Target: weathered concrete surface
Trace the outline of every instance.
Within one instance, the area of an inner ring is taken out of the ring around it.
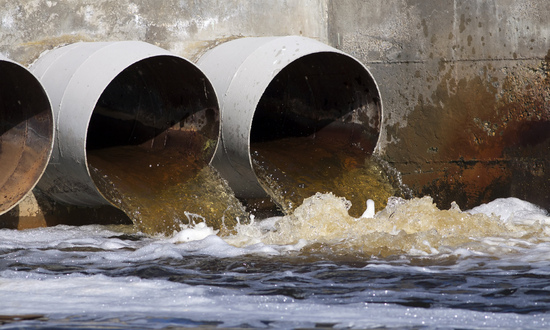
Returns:
[[[329,39],[332,44],[362,60],[369,67],[380,86],[385,112],[379,152],[402,173],[404,181],[418,194],[430,194],[442,206],[448,207],[453,200],[463,207],[471,207],[498,197],[517,196],[550,208],[550,122],[550,88],[549,71],[550,45],[550,2],[534,0],[521,1],[505,0],[444,0],[435,2],[408,0],[340,2],[335,0],[329,4]]]
[[[139,0],[102,0],[94,1],[72,0],[0,0],[0,52],[24,65],[31,63],[45,50],[65,44],[81,41],[104,41],[137,40],[145,41],[166,49],[192,60],[197,58],[202,52],[220,42],[237,37],[284,35],[302,35],[326,41],[326,5],[324,0],[262,1],[234,0],[227,1],[209,0],[165,0],[161,1]]]
[[[125,213],[113,206],[89,207],[70,206],[57,204],[41,194],[39,190],[34,190],[34,192],[30,192],[21,202],[7,213],[0,216],[0,228],[19,229],[26,229],[59,225],[59,224],[72,225],[113,224],[131,225],[132,222]]]

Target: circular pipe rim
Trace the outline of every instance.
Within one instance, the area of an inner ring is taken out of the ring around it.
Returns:
[[[329,53],[342,55],[357,63],[371,80],[375,88],[374,92],[378,97],[380,112],[380,119],[383,118],[383,104],[378,85],[372,74],[364,64],[349,54],[313,39],[299,36],[286,36],[282,37],[270,37],[242,38],[227,42],[216,47],[207,52],[198,60],[197,64],[210,78],[220,98],[220,106],[222,126],[220,145],[213,160],[213,164],[228,181],[238,197],[249,198],[261,198],[269,196],[259,182],[253,167],[250,149],[250,136],[255,111],[264,92],[274,78],[288,65],[308,55],[322,53]],[[380,138],[379,133],[373,153],[377,150]]]
[[[91,177],[86,154],[87,134],[91,118],[98,101],[111,82],[124,70],[141,61],[164,57],[172,58],[200,71],[193,63],[162,48],[140,41],[119,41],[115,42],[80,42],[58,48],[43,54],[29,69],[40,79],[51,96],[55,121],[56,137],[50,163],[38,187],[56,201],[79,206],[98,206],[111,204],[102,194]],[[213,87],[212,93],[216,106],[219,106]],[[218,127],[218,140],[222,127]],[[211,83],[203,73],[206,83]],[[68,122],[74,123],[69,127]]]

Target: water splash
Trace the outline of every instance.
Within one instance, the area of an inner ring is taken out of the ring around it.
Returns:
[[[362,217],[356,218],[349,214],[351,203],[344,198],[338,197],[331,193],[325,194],[317,193],[304,201],[292,214],[246,225],[237,225],[237,234],[223,238],[229,243],[238,246],[243,246],[259,243],[281,245],[304,244],[303,253],[322,253],[326,255],[353,255],[386,257],[390,255],[430,255],[468,250],[492,254],[496,252],[505,253],[514,250],[510,245],[495,246],[489,239],[493,238],[509,240],[517,239],[535,242],[549,239],[548,221],[509,221],[491,213],[462,212],[456,203],[448,210],[439,210],[429,196],[407,200],[399,197],[391,197],[386,207],[378,212],[371,218]]]

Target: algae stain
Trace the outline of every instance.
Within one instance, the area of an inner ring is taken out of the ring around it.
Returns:
[[[27,66],[34,62],[43,52],[59,47],[78,42],[85,42],[96,41],[88,36],[80,34],[67,34],[59,36],[46,38],[38,40],[35,40],[19,44],[18,47],[25,49],[25,57],[18,60],[20,63]]]

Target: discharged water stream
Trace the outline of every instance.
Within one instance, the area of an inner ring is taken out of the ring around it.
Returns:
[[[350,215],[358,217],[364,212],[366,200],[371,199],[380,207],[384,207],[390,196],[403,196],[403,189],[398,178],[367,152],[359,147],[354,146],[345,140],[332,139],[328,137],[323,138],[318,137],[291,137],[274,141],[256,143],[251,146],[254,168],[261,184],[275,202],[279,205],[285,213],[289,214],[307,198],[319,192],[323,193],[332,192],[336,195],[344,197],[351,202]]]
[[[109,201],[122,210],[131,218],[138,229],[145,233],[155,234],[160,233],[169,234],[181,230],[181,226],[205,221],[209,225],[223,231],[234,227],[241,218],[244,222],[247,218],[246,211],[216,170],[201,160],[174,149],[149,149],[133,146],[125,146],[92,151],[87,154],[92,176],[101,192]]]

